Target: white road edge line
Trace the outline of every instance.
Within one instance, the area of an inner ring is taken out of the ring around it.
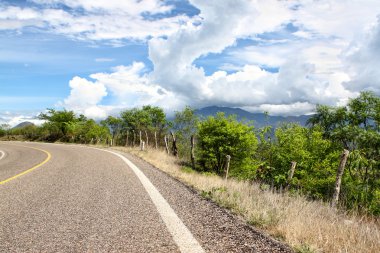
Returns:
[[[96,149],[111,153],[119,157],[129,166],[139,179],[145,189],[152,200],[165,224],[172,236],[175,242],[179,248],[182,253],[204,253],[204,250],[186,226],[182,221],[176,214],[169,204],[160,193],[156,188],[137,166],[121,154],[111,151],[102,149],[94,148]]]
[[[5,156],[5,151],[4,153],[1,149],[0,152],[0,160],[4,158]]]

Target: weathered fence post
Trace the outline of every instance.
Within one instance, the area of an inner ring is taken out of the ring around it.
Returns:
[[[226,159],[225,170],[225,179],[227,180],[228,178],[230,163],[231,156],[230,155],[226,155]]]
[[[348,150],[344,149],[344,150],[341,156],[341,160],[338,169],[336,179],[334,192],[333,197],[331,203],[331,207],[336,208],[337,205],[339,200],[339,196],[341,184],[341,180],[343,175],[346,163],[348,158],[349,152]]]
[[[148,149],[149,143],[149,139],[147,131],[145,129],[146,141],[146,146]]]
[[[155,130],[154,134],[155,142],[155,149],[158,149],[158,144],[157,137],[157,133]]]
[[[297,163],[296,161],[292,161],[291,164],[291,168],[289,172],[289,174],[287,180],[286,188],[284,189],[288,189],[290,186],[290,184],[294,175],[294,174],[296,167]]]
[[[191,135],[191,159],[192,167],[195,171],[195,159],[194,148],[195,144],[194,135]]]
[[[164,136],[165,145],[167,153],[168,154],[169,154],[169,150],[168,145],[167,135]]]
[[[146,142],[142,141],[141,146],[141,151],[144,151],[145,149],[145,143]]]
[[[172,151],[173,155],[177,157],[178,155],[178,151],[176,143],[176,139],[174,134],[172,131],[170,132],[173,140],[172,145]]]

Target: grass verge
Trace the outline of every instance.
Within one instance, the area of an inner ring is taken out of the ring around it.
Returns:
[[[291,246],[298,252],[327,252],[332,253],[343,252],[362,253],[367,252],[380,253],[380,227],[378,221],[353,215],[345,214],[331,208],[325,203],[317,201],[308,201],[304,197],[295,195],[274,193],[267,189],[263,189],[259,184],[231,179],[225,180],[215,175],[198,173],[188,168],[184,168],[179,165],[178,159],[168,155],[164,151],[151,149],[147,151],[140,151],[136,149],[119,147],[113,149],[131,153],[139,157],[165,172],[196,189],[201,195],[211,200],[241,216],[250,224],[263,230],[274,237],[283,241]]]

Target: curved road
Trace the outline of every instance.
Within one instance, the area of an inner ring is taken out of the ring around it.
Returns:
[[[34,143],[8,142],[0,142],[0,252],[195,252],[291,252],[288,248],[249,227],[222,209],[203,199],[182,184],[144,162],[128,154],[79,146]]]

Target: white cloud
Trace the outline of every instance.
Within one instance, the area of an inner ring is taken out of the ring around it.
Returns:
[[[276,115],[285,116],[289,115],[293,116],[297,116],[311,113],[315,110],[315,105],[307,102],[295,102],[297,103],[289,104],[263,104],[258,106],[248,107],[243,107],[243,110],[244,109],[251,112],[270,112],[271,115]]]
[[[353,96],[357,93],[348,91],[343,87],[342,83],[349,80],[349,76],[343,71],[343,65],[339,55],[346,44],[340,39],[333,39],[329,40],[322,37],[309,41],[301,40],[291,41],[290,39],[268,44],[263,43],[235,53],[247,65],[235,73],[229,74],[223,71],[219,71],[207,76],[202,68],[194,65],[195,60],[210,53],[219,53],[228,47],[233,46],[237,38],[241,38],[253,36],[258,33],[271,32],[283,29],[285,24],[296,17],[290,15],[289,5],[282,1],[250,1],[204,2],[192,1],[201,11],[200,15],[203,19],[201,25],[197,26],[188,25],[167,39],[156,38],[149,41],[150,58],[154,64],[153,79],[166,89],[175,93],[185,95],[196,105],[258,106],[262,104],[274,105],[268,108],[275,110],[275,105],[303,104],[307,101],[312,104],[319,103],[334,104],[344,98]],[[279,69],[279,73],[271,73],[258,66],[275,67]],[[326,31],[316,26],[312,29],[319,29],[321,34]],[[286,107],[295,110],[301,110],[294,107]],[[292,11],[294,15],[301,11]],[[302,107],[307,111],[311,107]],[[214,13],[223,13],[226,15],[218,15]],[[238,62],[235,57],[234,63]]]
[[[171,10],[173,6],[164,5],[164,1],[154,0],[122,0],[124,1],[116,0],[58,0],[32,0],[33,2],[53,6],[57,4],[63,4],[69,7],[74,8],[82,8],[87,11],[92,12],[111,12],[113,13],[118,12],[127,14],[132,15],[139,15],[148,12],[152,14],[165,13]]]
[[[23,28],[32,26],[47,30],[47,31],[68,36],[73,39],[91,40],[95,41],[102,40],[110,40],[111,44],[121,43],[117,40],[129,39],[136,40],[145,40],[151,37],[167,36],[175,32],[183,23],[190,22],[190,18],[183,15],[150,19],[148,15],[160,14],[164,14],[170,11],[172,7],[163,3],[165,2],[154,0],[149,0],[137,1],[133,0],[123,1],[113,1],[109,0],[91,1],[84,0],[80,1],[75,1],[67,0],[63,1],[49,0],[37,0],[33,2],[46,5],[39,6],[39,8],[27,7],[22,8],[13,6],[0,5],[0,30],[12,30],[16,29],[22,31]],[[64,3],[68,6],[73,8],[73,11],[66,10],[58,8],[58,4]],[[83,7],[84,11],[79,10]]]
[[[149,76],[145,74],[145,65],[140,62],[135,62],[129,66],[118,66],[112,69],[112,73],[96,73],[89,76],[93,81],[78,77],[74,77],[70,82],[71,92],[70,96],[62,102],[62,106],[93,118],[103,118],[113,112],[121,109],[141,106],[151,104],[159,105],[168,111],[173,108],[184,107],[186,100],[178,96],[151,82]],[[110,105],[102,105],[100,101],[108,95],[111,96],[113,101]]]
[[[69,83],[71,90],[69,97],[65,99],[63,105],[69,109],[77,112],[82,113],[89,117],[96,118],[102,118],[106,116],[105,110],[98,106],[101,101],[107,94],[106,89],[103,84],[96,82],[92,82],[80,77],[74,77]]]
[[[302,0],[289,1],[267,0],[189,0],[191,4],[200,10],[200,14],[191,18],[185,15],[167,16],[174,7],[157,0],[129,1],[103,0],[96,1],[84,0],[33,0],[39,4],[44,4],[42,9],[11,7],[3,7],[0,12],[0,29],[13,29],[31,26],[43,27],[49,31],[85,40],[105,40],[114,45],[119,45],[123,39],[148,40],[149,58],[153,64],[153,71],[148,70],[142,62],[135,62],[129,66],[117,66],[109,72],[90,75],[91,80],[75,77],[70,81],[71,94],[63,103],[70,108],[74,108],[89,115],[103,115],[116,108],[153,104],[173,109],[189,104],[194,106],[221,105],[263,110],[278,114],[298,114],[310,112],[314,104],[319,103],[334,105],[343,103],[363,89],[371,89],[380,93],[379,73],[380,63],[380,24],[376,17],[380,12],[378,0]],[[227,62],[220,61],[218,70],[211,73],[195,63],[197,59],[224,54],[228,49]],[[246,47],[238,47],[238,39],[252,39],[257,43]],[[102,101],[106,96],[114,98],[113,104],[105,106]],[[72,13],[56,7],[62,3],[74,9]],[[160,19],[154,18],[150,14],[163,14]],[[293,24],[294,30],[286,29],[289,23]],[[95,61],[108,61],[108,58],[100,58]]]
[[[346,67],[348,72],[352,79],[343,85],[350,90],[356,91],[361,90],[370,90],[374,91],[379,94],[380,92],[380,21],[380,15],[377,23],[375,26],[374,25],[367,35],[363,40],[353,45],[347,50],[346,55]]]
[[[360,36],[361,32],[369,29],[376,21],[376,17],[380,12],[378,0],[347,0],[343,1],[339,0],[303,0],[298,2],[300,6],[295,13],[295,23],[307,31],[326,38],[333,37],[342,39],[347,42],[357,36]]]
[[[39,113],[37,112],[31,112],[27,113],[23,112],[11,112],[7,111],[5,112],[0,112],[0,124],[7,124],[11,127],[13,127],[23,122],[27,121],[32,123],[36,125],[40,125],[44,122],[43,120],[39,120],[37,117]]]

